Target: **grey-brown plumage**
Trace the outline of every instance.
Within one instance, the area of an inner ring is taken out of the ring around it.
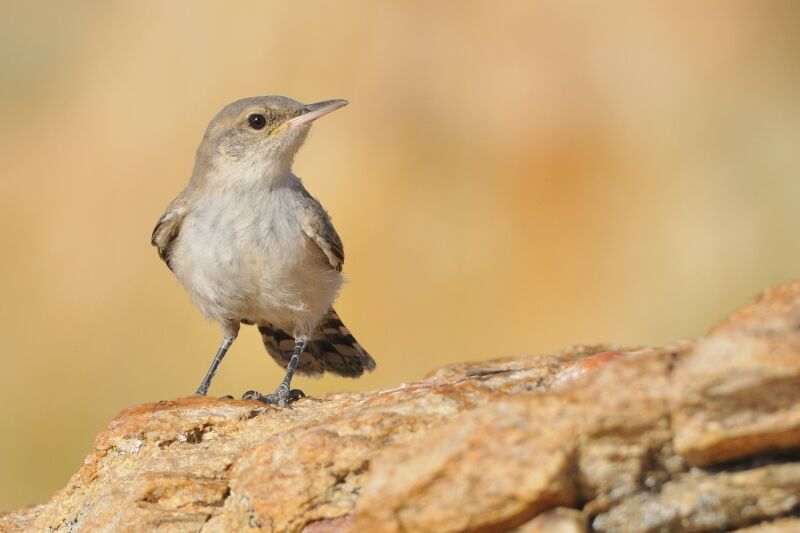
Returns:
[[[283,405],[301,393],[289,390],[294,371],[314,375],[330,372],[354,378],[375,367],[374,361],[344,326],[332,306],[342,283],[343,245],[325,210],[291,171],[293,159],[315,119],[346,104],[340,99],[305,106],[286,97],[252,97],[229,104],[211,121],[197,153],[193,175],[187,187],[174,199],[157,223],[151,238],[161,257],[190,294],[193,302],[207,318],[220,322],[224,339],[197,394],[205,395],[222,358],[238,334],[240,323],[257,325],[269,354],[288,371],[276,393],[265,395],[249,390],[245,397]]]

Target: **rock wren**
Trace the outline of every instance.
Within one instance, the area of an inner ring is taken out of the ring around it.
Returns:
[[[264,395],[255,391],[246,392],[242,398],[283,406],[303,395],[302,391],[290,389],[294,373],[320,375],[327,371],[347,377],[358,377],[366,370],[372,371],[376,364],[345,327],[332,307],[342,283],[343,245],[326,212],[292,172],[293,159],[307,135],[313,121],[347,104],[346,100],[332,100],[306,105],[285,97],[269,96],[242,99],[226,106],[211,121],[196,154],[194,170],[188,185],[170,204],[153,229],[152,243],[206,318],[221,323],[223,340],[196,394],[205,395],[223,357],[238,335],[240,324],[257,325],[269,355],[287,371],[285,377],[274,393]]]

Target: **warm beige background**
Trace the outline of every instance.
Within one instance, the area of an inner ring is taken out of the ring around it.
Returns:
[[[123,406],[192,393],[204,373],[219,340],[216,327],[203,321],[148,243],[152,225],[189,176],[194,150],[210,117],[226,102],[248,95],[283,94],[305,101],[347,97],[352,105],[318,122],[295,167],[313,193],[327,206],[346,245],[348,283],[337,307],[347,324],[378,361],[377,372],[359,381],[328,379],[296,383],[310,393],[397,385],[448,362],[551,350],[576,342],[658,343],[699,333],[764,286],[799,275],[800,170],[800,2],[614,2],[601,9],[598,2],[207,2],[147,2],[3,2],[0,20],[0,247],[0,332],[2,339],[0,473],[0,509],[45,500],[81,463],[96,432]],[[218,395],[274,386],[283,372],[265,356],[255,330],[247,327],[224,364],[211,392]]]

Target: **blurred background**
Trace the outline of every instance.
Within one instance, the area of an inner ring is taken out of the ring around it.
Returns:
[[[204,321],[149,243],[154,222],[189,178],[196,147],[210,118],[226,103],[245,96],[280,93],[305,102],[347,97],[351,105],[317,122],[294,168],[330,212],[346,246],[348,282],[336,307],[347,325],[378,361],[378,370],[358,381],[330,378],[297,381],[308,394],[385,387],[416,379],[449,362],[553,351],[574,343],[656,344],[699,334],[766,286],[800,276],[800,32],[800,3],[790,1],[648,2],[500,2],[213,2],[0,2],[0,265],[1,403],[4,438],[0,440],[0,510],[47,500],[83,462],[96,434],[124,406],[191,394],[203,376],[220,339],[217,327]],[[284,372],[267,357],[254,328],[246,328],[221,367],[210,393],[220,395],[274,387]]]

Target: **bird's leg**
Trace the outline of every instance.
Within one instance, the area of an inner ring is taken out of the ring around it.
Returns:
[[[300,389],[291,389],[291,381],[299,363],[299,360],[308,341],[308,336],[297,336],[295,339],[295,346],[293,352],[286,369],[286,375],[274,393],[263,395],[256,391],[248,391],[241,397],[244,399],[252,399],[271,404],[281,406],[288,406],[290,402],[306,395]]]
[[[215,356],[205,377],[195,393],[198,396],[205,396],[221,361],[238,335],[240,323],[237,321],[235,322],[231,321],[223,324],[222,328],[223,338],[222,342]]]

